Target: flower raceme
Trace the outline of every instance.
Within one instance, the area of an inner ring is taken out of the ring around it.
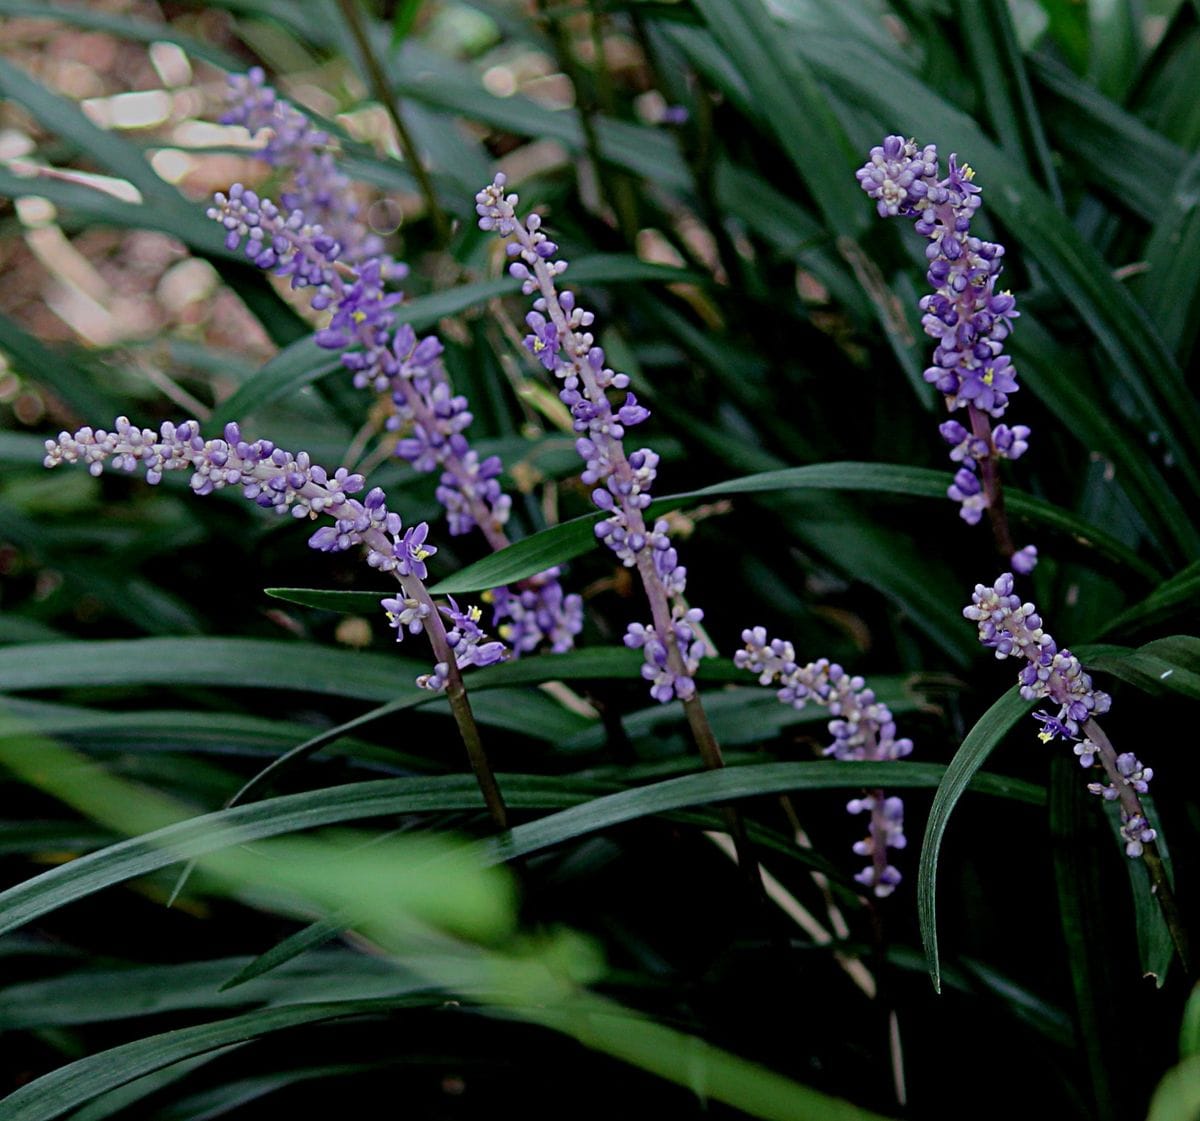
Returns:
[[[928,280],[934,291],[920,300],[925,332],[937,341],[932,363],[923,376],[943,394],[950,411],[966,410],[969,425],[950,418],[938,430],[952,449],[949,457],[959,466],[947,495],[960,504],[960,515],[970,524],[978,524],[985,510],[998,504],[997,460],[1018,458],[1028,449],[1029,427],[990,424],[1005,414],[1011,394],[1019,388],[1014,367],[1002,348],[1018,315],[1013,294],[995,289],[1003,266],[1004,248],[970,233],[972,217],[982,203],[973,170],[950,155],[947,177],[941,179],[937,148],[893,135],[871,150],[869,160],[856,174],[861,187],[875,202],[880,217],[910,217],[918,233],[927,238]],[[1030,572],[1037,557],[1034,549],[1017,550],[1012,562],[1016,572]]]
[[[244,73],[228,76],[228,109],[220,116],[220,124],[245,126],[252,138],[265,130],[268,134],[265,144],[253,153],[271,166],[289,172],[291,187],[279,199],[288,212],[298,209],[339,243],[341,259],[353,266],[376,260],[385,280],[401,280],[408,272],[407,266],[385,255],[381,238],[368,230],[360,219],[360,207],[349,179],[338,171],[327,133],[314,125],[307,115],[278,95],[259,66]]]
[[[834,718],[827,727],[834,740],[823,753],[840,760],[897,760],[912,754],[912,740],[896,737],[896,726],[889,709],[877,699],[862,677],[849,675],[841,666],[823,659],[800,666],[791,642],[769,638],[765,628],[757,627],[742,631],[744,647],[734,655],[735,666],[756,674],[761,685],[776,686],[778,700],[799,710],[812,703],[826,707]],[[869,813],[868,836],[853,846],[855,854],[872,859],[854,878],[880,898],[892,894],[902,875],[888,860],[887,850],[905,848],[902,800],[877,789],[847,803],[849,814]]]
[[[293,289],[312,288],[311,305],[318,310],[333,308],[329,324],[315,335],[318,346],[343,351],[342,364],[353,373],[354,386],[388,394],[394,410],[388,428],[402,431],[395,452],[422,472],[442,471],[436,496],[445,508],[452,536],[479,529],[495,550],[510,544],[504,530],[512,504],[497,480],[503,468],[497,456],[482,459],[471,448],[465,432],[473,419],[465,397],[453,394],[441,360],[442,346],[437,337],[418,338],[409,324],[396,325],[395,308],[402,294],[386,290],[384,266],[377,257],[353,266],[342,259],[340,242],[298,210],[285,211],[240,184],[233,184],[227,195],[219,192],[207,214],[227,229],[226,244],[232,249],[244,244],[244,253],[260,267],[291,278]],[[582,625],[582,599],[563,593],[555,569],[534,578],[516,590],[496,589],[494,621],[510,633],[517,653],[529,651],[546,641],[556,653],[570,649]]]
[[[133,425],[126,417],[118,417],[112,431],[86,427],[45,442],[44,465],[49,469],[64,463],[84,463],[92,475],[101,475],[105,463],[130,474],[141,467],[149,484],[158,484],[166,471],[191,471],[190,489],[201,496],[229,486],[240,487],[243,496],[260,506],[299,519],[329,517],[334,524],[318,527],[308,540],[311,547],[327,553],[365,546],[369,566],[394,575],[404,591],[401,610],[410,612],[404,622],[412,632],[443,628],[423,582],[428,576],[426,561],[438,551],[428,543],[428,523],[404,527],[400,515],[388,509],[384,491],[373,487],[361,500],[354,497],[366,486],[363,477],[341,468],[331,474],[303,452],[290,453],[268,440],[246,441],[236,423],[226,425],[222,438],[205,439],[196,420],[162,424],[158,432]],[[440,609],[456,628],[444,637],[458,668],[499,662],[507,652],[501,643],[488,641],[472,619],[470,628],[458,624],[459,608]],[[417,679],[419,686],[437,691],[447,685],[450,663],[440,660],[433,673]],[[391,612],[398,601],[384,600],[385,610]]]
[[[1045,744],[1060,738],[1074,743],[1074,752],[1083,768],[1092,769],[1099,761],[1109,781],[1089,783],[1088,790],[1110,801],[1121,800],[1122,835],[1129,857],[1142,856],[1145,845],[1156,839],[1156,831],[1151,828],[1138,796],[1147,793],[1153,770],[1144,766],[1133,753],[1116,754],[1093,722],[1095,717],[1110,711],[1111,697],[1095,687],[1078,659],[1067,648],[1060,648],[1045,628],[1035,606],[1014,594],[1012,573],[1003,574],[990,586],[978,584],[963,615],[977,624],[981,645],[994,651],[997,658],[1020,657],[1025,663],[1018,676],[1021,696],[1027,700],[1049,699],[1058,711],[1037,711],[1033,717],[1043,726],[1038,736]]]
[[[615,553],[624,566],[637,568],[650,602],[652,622],[630,624],[624,640],[628,647],[644,650],[643,676],[651,685],[651,696],[664,703],[674,699],[689,701],[695,696],[694,678],[706,649],[697,628],[703,613],[685,603],[686,570],[670,540],[666,520],[647,525],[644,512],[649,505],[659,459],[649,448],[626,453],[623,437],[650,415],[629,389],[629,377],[606,366],[605,354],[592,335],[593,313],[579,304],[572,290],[558,290],[557,280],[567,269],[567,261],[557,258],[558,247],[542,230],[539,214],[517,217],[518,195],[506,192],[506,176],[500,174],[476,196],[479,226],[508,240],[509,273],[521,281],[524,295],[536,295],[527,323],[526,349],[561,383],[559,397],[569,409],[577,435],[576,448],[586,465],[581,480],[592,489],[592,502],[607,515],[596,527],[596,535]],[[610,389],[625,393],[623,402],[615,408],[607,396]]]

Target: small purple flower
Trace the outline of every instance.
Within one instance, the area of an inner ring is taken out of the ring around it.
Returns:
[[[425,561],[438,551],[436,547],[426,544],[429,530],[428,523],[423,522],[404,531],[403,539],[396,544],[396,556],[400,558],[398,568],[402,575],[412,575],[423,581],[429,578]]]
[[[557,369],[559,344],[558,331],[554,323],[546,320],[544,316],[537,312],[529,312],[525,320],[533,332],[525,337],[524,345],[538,360],[546,370],[553,372]]]
[[[840,760],[897,760],[912,754],[912,740],[896,738],[896,725],[888,707],[880,702],[861,677],[848,675],[841,666],[823,658],[800,667],[791,642],[769,638],[765,627],[756,627],[742,631],[744,647],[734,655],[735,666],[756,674],[761,685],[776,685],[778,700],[799,710],[813,702],[827,708],[834,717],[827,726],[834,740],[823,753]],[[885,797],[880,789],[847,804],[850,814],[871,813],[867,837],[854,845],[853,852],[873,859],[855,878],[879,897],[887,897],[901,880],[901,873],[887,861],[887,848],[901,849],[907,844],[903,831],[903,802],[897,797]]]

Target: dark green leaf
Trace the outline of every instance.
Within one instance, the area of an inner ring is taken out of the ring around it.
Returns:
[[[941,984],[937,929],[936,899],[938,859],[950,817],[963,793],[990,754],[1012,727],[1032,708],[1033,702],[1024,700],[1014,688],[991,706],[970,731],[947,768],[933,800],[922,844],[917,888],[919,917],[923,943],[931,977],[936,990],[940,991]]]
[[[818,464],[758,473],[685,493],[659,498],[650,508],[651,514],[660,514],[691,501],[732,494],[749,494],[796,490],[844,490],[945,498],[948,477],[936,470],[893,465],[851,462]],[[477,591],[509,584],[589,552],[596,542],[593,527],[603,515],[598,513],[577,518],[540,532],[461,570],[430,589],[437,594]],[[1061,531],[1151,579],[1157,579],[1158,573],[1116,539],[1058,507],[1015,490],[1007,490],[1005,500],[1013,513],[1032,522]]]
[[[483,799],[472,776],[453,775],[349,784],[240,806],[180,822],[84,856],[0,893],[0,933],[11,930],[101,889],[179,862],[264,838],[353,820],[444,810],[483,810]],[[489,861],[507,861],[635,818],[710,803],[791,791],[851,788],[884,784],[893,789],[932,787],[941,780],[945,770],[936,764],[849,763],[824,761],[760,765],[694,774],[597,798],[595,784],[580,780],[512,775],[497,776],[510,808],[573,808],[516,828],[485,845]],[[995,776],[976,776],[978,790],[1037,804],[1042,795],[1038,788]]]

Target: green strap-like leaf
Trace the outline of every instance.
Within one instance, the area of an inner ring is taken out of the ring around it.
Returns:
[[[49,1121],[102,1093],[138,1077],[180,1061],[237,1043],[286,1029],[342,1017],[424,1005],[445,998],[428,996],[359,1001],[318,1002],[249,1012],[212,1023],[165,1032],[95,1054],[28,1083],[0,1102],[0,1117],[5,1121]]]
[[[921,849],[917,888],[918,912],[922,938],[929,970],[935,989],[940,992],[941,983],[936,918],[937,871],[941,845],[951,816],[961,797],[985,761],[1004,736],[1032,707],[1033,702],[1025,701],[1014,688],[993,705],[973,727],[947,768],[933,800]]]
[[[653,516],[695,500],[733,494],[748,494],[795,490],[844,490],[945,498],[948,476],[936,470],[881,464],[848,462],[818,464],[758,473],[689,492],[660,498],[649,509]],[[595,545],[594,525],[602,518],[601,512],[577,518],[542,531],[460,570],[431,589],[436,594],[467,593],[509,584],[586,553]],[[1005,490],[1005,501],[1013,514],[1062,533],[1154,581],[1159,578],[1158,572],[1116,539],[1057,506],[1015,490]]]
[[[290,345],[264,365],[233,394],[218,406],[208,424],[215,428],[231,420],[241,421],[267,405],[342,368],[340,353],[319,347],[312,337],[305,337]],[[418,332],[433,327],[442,318],[459,314],[490,300],[520,292],[520,281],[505,276],[471,283],[407,301],[392,311],[397,323],[408,323]],[[630,256],[597,254],[572,263],[569,279],[574,283],[587,284],[703,282],[704,278],[687,270],[644,262]]]
[[[104,888],[176,863],[263,838],[350,821],[406,813],[484,809],[474,777],[455,775],[349,784],[240,806],[181,822],[91,853],[0,893],[0,934]],[[489,862],[509,860],[640,817],[716,802],[794,791],[885,785],[893,789],[934,787],[945,773],[939,765],[822,761],[748,766],[694,774],[596,798],[595,782],[504,774],[497,777],[511,809],[571,808],[516,828],[484,845]],[[977,776],[976,785],[982,791],[1036,804],[1043,795],[1037,787],[997,776]]]

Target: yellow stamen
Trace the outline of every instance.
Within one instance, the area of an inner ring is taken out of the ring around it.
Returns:
[[[1038,737],[1044,744],[1048,744],[1054,737],[1053,734],[1044,730],[1041,732],[1037,733]]]
[[[482,616],[482,610],[477,606],[472,606],[468,609],[467,618],[474,623],[478,623]]]
[[[985,385],[990,386],[993,384],[994,378],[994,367],[987,367],[985,374],[982,380]]]
[[[360,310],[357,310],[352,313],[352,318],[357,324],[361,324],[367,318],[366,313]]]
[[[414,551],[414,557],[419,561],[423,561],[432,555],[430,551],[422,547]]]
[[[963,164],[961,175],[964,179],[969,182],[975,178],[976,172],[969,164]]]

